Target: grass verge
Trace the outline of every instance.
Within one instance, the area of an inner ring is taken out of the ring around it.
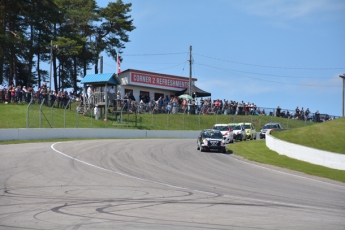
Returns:
[[[338,153],[345,154],[345,118],[340,118],[335,120],[329,121],[322,123],[318,123],[312,126],[306,126],[302,128],[297,128],[280,132],[274,132],[273,136],[285,141],[293,143],[318,149]]]
[[[234,144],[227,145],[228,151],[252,161],[264,164],[272,165],[304,173],[310,175],[322,177],[334,180],[345,183],[345,170],[338,170],[329,168],[322,166],[311,164],[307,162],[301,161],[282,155],[280,155],[273,151],[267,148],[264,139],[259,141],[254,141],[238,142]]]

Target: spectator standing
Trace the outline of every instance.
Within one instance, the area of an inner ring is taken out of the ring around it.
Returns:
[[[92,86],[88,86],[86,95],[88,99],[92,96]]]
[[[56,97],[55,90],[54,91],[52,90],[49,91],[50,106],[51,108],[54,104],[55,100]]]
[[[38,88],[35,93],[35,99],[37,99],[38,104],[41,104],[41,88]]]
[[[119,90],[117,93],[117,100],[120,100],[121,98],[121,92]]]
[[[123,110],[127,111],[129,102],[129,98],[127,93],[126,93],[123,99]]]
[[[3,87],[4,86],[0,85],[0,103],[4,102],[4,92],[5,92]]]
[[[26,102],[27,100],[27,95],[28,91],[26,87],[27,86],[23,86],[22,92],[23,96],[23,102]]]
[[[298,105],[295,110],[295,118],[298,119],[300,115],[300,108],[299,110]]]
[[[318,109],[315,113],[315,120],[316,122],[320,122],[320,114]]]
[[[96,120],[99,120],[100,115],[100,111],[97,104],[96,104],[94,108],[94,115]]]
[[[171,103],[172,102],[168,102],[168,103],[165,108],[166,109],[166,113],[170,113],[172,108]]]
[[[239,115],[240,109],[240,104],[239,103],[235,103],[235,109],[236,107],[235,115]]]
[[[187,107],[187,103],[188,104],[186,99],[183,99],[182,104],[182,108],[184,111]]]
[[[136,100],[133,94],[131,92],[128,97],[131,101],[136,101]]]
[[[158,104],[158,112],[161,112],[161,110],[163,106],[164,102],[162,96],[160,96],[157,102]]]
[[[30,103],[32,98],[33,89],[30,85],[27,90],[27,92],[28,90],[26,99],[27,101],[25,102]]]
[[[304,120],[305,118],[305,117],[304,114],[305,116],[304,112],[304,108],[302,107],[300,111],[300,119]]]
[[[20,85],[19,84],[16,88],[16,101],[17,103],[21,103],[22,99],[22,90]]]
[[[117,102],[117,107],[121,108],[121,93],[118,89],[116,96]]]
[[[172,104],[172,114],[176,114],[178,110],[178,101],[176,97],[174,99],[173,97]]]
[[[244,106],[244,115],[248,115],[249,113],[249,111],[250,103],[246,103]]]
[[[166,95],[164,101],[165,104],[168,104],[170,101],[169,97],[170,96]]]
[[[229,112],[229,105],[228,100],[224,99],[223,107],[223,111],[224,115],[227,115]]]
[[[238,103],[238,115],[243,115],[243,109],[244,103],[242,100],[242,103]]]
[[[276,109],[276,116],[279,117],[280,117],[281,113],[281,108],[278,106]]]
[[[139,105],[139,113],[143,113],[145,105],[144,101],[141,99]]]
[[[111,86],[109,89],[109,98],[111,103],[113,103],[115,98],[115,92],[116,94],[114,87],[115,86]]]
[[[306,121],[308,119],[310,112],[309,108],[307,108],[305,112]]]
[[[44,105],[48,106],[48,94],[47,87],[43,87],[45,88],[42,88],[41,92],[42,96],[42,99],[44,99]]]

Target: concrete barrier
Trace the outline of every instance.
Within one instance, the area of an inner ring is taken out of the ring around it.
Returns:
[[[51,129],[29,128],[30,129],[23,128],[18,129],[0,129],[0,140],[24,140],[45,139],[68,138],[179,138],[196,139],[200,131],[188,131],[184,130],[176,131],[152,130],[138,130],[116,129],[108,129],[86,128],[57,128]]]
[[[285,155],[292,158],[318,165],[324,166],[330,168],[341,170],[345,170],[345,154],[334,153],[304,146],[287,142],[276,138],[271,135],[267,131],[266,136],[266,146],[270,149],[276,152],[281,155]]]

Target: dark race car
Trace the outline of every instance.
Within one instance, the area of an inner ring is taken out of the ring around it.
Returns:
[[[226,153],[226,145],[224,139],[223,141],[223,136],[221,132],[219,130],[207,129],[206,129],[201,131],[197,139],[197,149],[201,151],[201,152],[206,151],[216,151]]]

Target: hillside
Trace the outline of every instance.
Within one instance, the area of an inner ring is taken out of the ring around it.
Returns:
[[[311,126],[302,127],[284,131],[285,132],[277,132],[273,133],[273,136],[286,141],[294,143],[323,150],[328,151],[332,148],[332,152],[342,153],[345,154],[345,140],[344,142],[345,134],[345,117],[338,119],[321,123],[316,124]]]
[[[177,114],[129,114],[123,113],[122,120],[114,115],[110,114],[106,123],[101,120],[96,120],[88,114],[85,116],[76,112],[77,103],[74,103],[70,108],[65,110],[61,108],[53,108],[42,105],[42,112],[40,115],[39,105],[35,104],[31,105],[29,109],[27,104],[0,104],[0,128],[30,128],[91,128],[126,128],[152,130],[199,130],[212,127],[215,123],[227,123],[252,122],[258,132],[265,123],[270,122],[280,122],[284,128],[291,129],[307,126],[315,125],[315,123],[297,120],[267,116],[260,116],[256,115],[252,116],[230,115],[190,115],[181,113]]]

